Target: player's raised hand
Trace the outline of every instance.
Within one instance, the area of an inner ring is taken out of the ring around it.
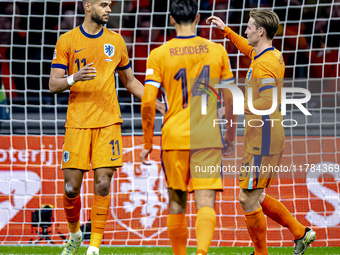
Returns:
[[[148,150],[143,148],[141,153],[140,155],[142,164],[149,165],[150,165],[152,164],[147,161],[146,160],[147,156],[150,154],[152,149]]]
[[[92,63],[86,65],[82,68],[76,73],[74,75],[74,81],[80,81],[93,80],[96,76],[96,72],[97,72],[95,68],[91,66],[94,64]]]
[[[222,150],[222,155],[224,156],[228,156],[234,153],[235,149],[235,141],[229,141],[229,140],[225,138],[225,140],[226,148]]]
[[[210,16],[206,21],[207,24],[211,24],[211,23],[215,24],[218,29],[222,31],[225,29],[226,24],[218,17],[214,16]]]

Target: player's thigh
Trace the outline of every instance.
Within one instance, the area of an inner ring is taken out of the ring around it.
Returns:
[[[115,124],[106,127],[94,129],[92,135],[92,169],[103,168],[113,168],[122,166],[122,146],[121,125],[119,124]]]
[[[222,149],[218,148],[207,148],[209,149],[192,150],[190,158],[190,175],[191,175],[189,187],[189,191],[198,190],[214,190],[223,191],[223,178],[222,153]]]
[[[268,156],[256,155],[245,152],[242,163],[242,165],[240,170],[239,187],[246,190],[253,190],[263,188],[269,188],[276,175],[278,165],[281,163],[282,154],[272,155]]]
[[[175,190],[187,191],[187,189],[190,177],[189,167],[190,157],[190,150],[163,150],[162,153],[162,166],[167,184],[168,188]]]
[[[90,170],[91,150],[91,142],[92,136],[91,129],[66,128],[64,140],[62,159],[61,168],[64,169],[71,169]]]

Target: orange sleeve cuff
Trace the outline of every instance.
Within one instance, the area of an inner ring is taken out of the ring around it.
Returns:
[[[229,33],[232,31],[228,26],[225,26],[224,30],[222,32],[225,38],[228,38]]]

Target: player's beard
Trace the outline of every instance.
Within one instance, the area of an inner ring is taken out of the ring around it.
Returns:
[[[103,19],[103,15],[101,18],[97,13],[91,13],[91,19],[99,25],[103,25],[107,23],[109,21],[104,21]]]

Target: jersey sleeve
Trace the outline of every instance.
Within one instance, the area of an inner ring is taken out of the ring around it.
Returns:
[[[233,45],[245,55],[252,59],[254,58],[255,54],[254,48],[248,44],[248,40],[241,36],[237,34],[233,31],[227,26],[226,26],[223,32],[224,36],[225,37],[229,39]]]
[[[67,38],[65,35],[61,35],[58,40],[54,51],[53,59],[52,63],[51,68],[60,68],[66,70],[67,70],[69,61],[69,49],[68,51],[69,46]]]
[[[260,62],[258,65],[254,74],[254,77],[257,78],[256,80],[258,88],[260,93],[265,90],[277,87],[278,78],[280,77],[280,69],[281,67],[276,65],[271,61],[267,61],[265,62]]]
[[[141,111],[142,115],[143,140],[144,145],[144,149],[151,149],[152,147],[153,132],[154,128],[154,123],[156,107],[156,101],[158,92],[161,85],[161,77],[160,66],[158,62],[157,54],[155,54],[155,51],[151,51],[147,61],[147,66],[145,84],[144,94],[143,94]]]
[[[121,60],[116,69],[119,70],[123,70],[127,69],[131,67],[127,50],[127,47],[125,42],[123,38],[121,37],[120,49],[121,51]]]
[[[150,85],[154,86],[159,89],[161,86],[162,78],[160,64],[156,53],[153,49],[151,52],[147,61],[147,66],[145,80],[145,85],[149,84]]]
[[[253,101],[253,107],[258,110],[265,110],[269,109],[272,105],[273,95],[271,89],[277,87],[279,74],[279,67],[271,61],[262,61],[257,65],[254,73],[254,77],[257,85],[259,89],[260,97]],[[245,104],[245,114],[251,114],[247,102]]]

